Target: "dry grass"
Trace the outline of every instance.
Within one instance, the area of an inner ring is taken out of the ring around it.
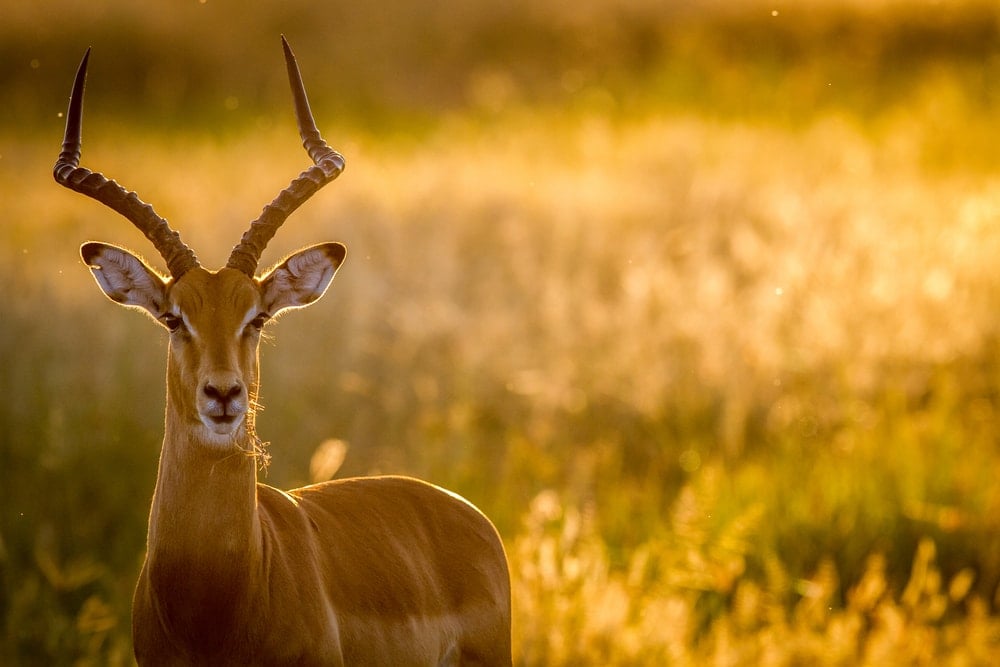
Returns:
[[[306,483],[311,451],[328,437],[342,438],[349,446],[344,472],[406,471],[455,487],[484,507],[507,537],[514,574],[518,661],[524,664],[782,664],[927,663],[975,664],[996,649],[1000,631],[991,613],[997,580],[995,414],[989,367],[994,337],[997,181],[990,173],[919,166],[929,138],[902,120],[872,134],[833,116],[800,130],[681,117],[651,117],[623,124],[588,116],[572,122],[512,117],[491,130],[463,121],[444,125],[418,146],[347,139],[348,172],[283,230],[271,256],[318,239],[344,239],[352,254],[329,300],[276,326],[277,345],[265,350],[262,436],[273,441],[271,483]],[[92,475],[85,487],[35,508],[42,514],[29,559],[8,598],[12,645],[78,655],[125,656],[129,559],[111,561],[90,541],[110,530],[135,567],[141,547],[142,510],[158,436],[162,342],[149,323],[108,308],[73,255],[78,241],[97,237],[142,247],[127,228],[97,207],[45,183],[42,163],[23,181],[4,179],[11,223],[4,228],[12,318],[5,328],[4,357],[18,360],[4,376],[7,396],[35,392],[5,408],[14,452],[31,449],[58,484]],[[157,202],[209,264],[221,257],[258,205],[302,165],[288,127],[218,147],[193,138],[178,149],[141,136],[111,149],[95,138],[86,158]],[[55,511],[97,484],[96,502],[124,502],[133,521],[127,535],[94,517],[69,534]],[[143,478],[121,488],[102,458],[124,448]],[[32,630],[42,645],[16,640],[29,613],[67,613],[65,623]],[[263,148],[274,159],[234,174],[226,166]],[[119,414],[126,396],[137,411],[126,423]],[[7,491],[16,512],[27,496]]]
[[[275,344],[264,347],[261,436],[272,443],[268,482],[285,487],[310,482],[325,455],[344,457],[339,475],[396,472],[418,475],[463,493],[494,518],[509,548],[514,588],[516,661],[523,665],[744,664],[991,664],[1000,652],[1000,532],[998,352],[1000,174],[995,164],[994,96],[980,18],[994,9],[969,1],[935,23],[931,3],[913,12],[888,1],[856,21],[857,8],[813,13],[799,28],[755,7],[668,16],[649,3],[628,3],[627,21],[597,1],[570,16],[554,1],[525,12],[484,8],[460,19],[468,29],[444,50],[435,85],[458,87],[457,102],[409,69],[384,82],[371,61],[352,74],[388,91],[373,119],[322,122],[326,135],[349,159],[346,174],[295,215],[263,261],[321,239],[347,242],[349,259],[324,301],[273,326]],[[48,176],[59,140],[36,138],[37,123],[0,129],[0,280],[5,287],[0,346],[0,663],[128,664],[128,600],[140,561],[162,421],[164,340],[147,320],[112,308],[93,286],[76,254],[80,242],[99,238],[151,253],[137,233],[105,209],[57,187]],[[260,113],[260,98],[242,97],[240,122],[220,134],[196,76],[184,87],[205,114],[182,128],[142,126],[110,114],[117,91],[95,87],[85,130],[85,162],[125,182],[173,222],[207,265],[219,265],[250,219],[304,164],[292,127]],[[968,48],[921,53],[909,75],[894,64],[916,44],[941,45],[952,27]],[[398,18],[379,39],[402,40],[393,58],[411,58],[424,42]],[[229,46],[177,52],[204,65],[232,55]],[[524,40],[504,41],[496,22],[514,17]],[[419,28],[451,26],[446,8],[416,22]],[[156,69],[142,97],[158,100],[157,83],[179,82]],[[44,106],[21,90],[4,113]],[[156,16],[141,15],[134,36],[144,44]],[[361,12],[352,25],[378,24],[376,14]],[[10,20],[35,27],[39,16],[20,13]],[[422,104],[449,112],[428,123]],[[609,44],[619,60],[598,71]],[[108,57],[110,72],[135,64]],[[315,107],[330,109],[332,84]],[[831,49],[841,39],[866,49]],[[713,35],[749,35],[733,44]],[[496,65],[516,50],[509,71]],[[639,48],[651,33],[658,49]],[[351,54],[349,40],[329,48]]]
[[[970,567],[946,579],[937,564],[935,543],[928,539],[920,541],[902,594],[893,592],[884,554],[872,553],[858,582],[842,582],[834,562],[825,558],[806,576],[796,577],[786,570],[778,557],[769,558],[763,578],[746,577],[746,560],[755,551],[751,538],[762,509],[754,506],[716,532],[709,518],[719,498],[718,470],[710,471],[682,491],[669,521],[671,538],[646,544],[632,553],[624,569],[613,568],[606,544],[596,534],[590,518],[571,507],[563,506],[555,492],[544,492],[535,498],[511,552],[519,570],[513,594],[520,624],[515,634],[519,664],[540,665],[608,664],[733,665],[986,665],[995,659],[1000,622],[989,613],[989,602],[969,593],[976,575]]]

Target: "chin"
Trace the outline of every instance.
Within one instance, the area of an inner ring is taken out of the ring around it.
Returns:
[[[230,447],[236,444],[237,438],[244,430],[244,419],[242,416],[229,423],[217,423],[208,418],[204,418],[200,429],[203,440],[208,444],[219,447],[226,448]]]

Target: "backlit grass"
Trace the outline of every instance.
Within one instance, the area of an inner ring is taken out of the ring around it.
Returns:
[[[754,2],[667,17],[656,3],[630,3],[628,22],[597,1],[568,14],[554,1],[533,8],[397,15],[378,39],[400,38],[398,49],[350,75],[370,79],[350,102],[324,61],[316,78],[302,62],[325,136],[347,156],[347,172],[294,215],[270,245],[264,264],[308,243],[339,239],[349,247],[348,260],[323,302],[276,322],[262,351],[261,436],[272,443],[267,483],[288,488],[313,481],[325,456],[346,456],[336,475],[410,473],[463,493],[495,520],[508,548],[513,581],[517,665],[744,664],[990,664],[1000,651],[1000,535],[998,353],[1000,202],[989,42],[978,27],[989,6],[961,2],[941,16],[881,2],[875,9],[815,3],[757,13]],[[125,244],[159,263],[138,233],[104,207],[56,186],[49,177],[62,130],[53,115],[0,129],[0,396],[0,663],[9,664],[129,664],[129,606],[142,552],[162,425],[165,338],[150,321],[107,303],[78,259],[78,244],[93,239]],[[215,112],[200,79],[172,79],[145,46],[135,61],[95,59],[84,136],[84,164],[104,171],[155,204],[208,266],[221,264],[249,221],[306,163],[292,127],[271,108],[266,75],[252,94],[231,79],[238,106]],[[438,79],[401,55],[420,53],[423,27],[469,26],[434,57]],[[177,37],[178,72],[230,61],[237,46],[201,47]],[[156,124],[139,112],[161,98],[198,109],[197,116]],[[155,71],[128,111],[118,99],[136,62]],[[51,107],[20,88],[4,114]],[[250,68],[282,75],[276,41]],[[125,43],[100,21],[86,28],[115,50]],[[172,26],[138,12],[131,35]],[[276,32],[267,17],[246,15],[247,30]],[[352,25],[379,25],[378,16],[358,9]],[[42,20],[21,10],[9,20],[28,28]],[[599,70],[608,45],[628,45]],[[328,47],[333,54],[353,53],[350,40]],[[307,55],[321,38],[304,28]]]
[[[351,254],[327,301],[274,325],[275,343],[264,348],[262,436],[273,443],[269,483],[288,486],[309,482],[309,457],[330,436],[349,444],[342,475],[381,471],[414,473],[467,494],[496,520],[508,543],[513,568],[519,661],[528,664],[741,661],[882,662],[882,656],[986,655],[996,647],[997,509],[993,372],[997,186],[990,173],[920,169],[911,160],[925,138],[910,133],[906,150],[896,147],[893,127],[872,136],[833,116],[800,131],[670,116],[620,125],[589,117],[534,125],[516,118],[488,131],[464,123],[445,125],[423,144],[397,148],[348,137],[349,171],[288,223],[269,251],[272,259],[302,244],[328,238],[346,241]],[[6,584],[8,649],[34,655],[114,656],[127,649],[128,595],[138,563],[161,426],[164,340],[152,323],[106,304],[75,256],[78,241],[99,237],[146,250],[127,224],[41,178],[29,180],[6,226],[8,313],[3,330],[6,460]],[[217,147],[194,140],[179,149],[140,135],[112,151],[95,138],[88,159],[155,200],[207,262],[224,255],[254,211],[302,162],[287,127]],[[276,158],[232,177],[225,167],[233,156],[262,150]],[[170,166],[193,154],[188,174]]]

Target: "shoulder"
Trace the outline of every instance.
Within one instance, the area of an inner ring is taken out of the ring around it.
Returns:
[[[397,516],[416,514],[425,516],[429,513],[467,522],[489,522],[483,513],[472,503],[460,495],[436,485],[412,477],[393,475],[347,478],[308,486],[285,492],[275,491],[292,499],[308,511],[313,507],[321,507],[326,511],[334,511],[346,515],[361,513],[368,515],[385,513]]]
[[[325,498],[333,498],[342,499],[346,502],[352,500],[406,502],[431,502],[463,505],[478,511],[473,504],[458,494],[431,483],[407,476],[393,475],[347,478],[306,486],[286,492],[273,490],[297,501],[321,501]]]

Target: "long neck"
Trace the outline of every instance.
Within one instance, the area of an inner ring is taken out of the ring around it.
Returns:
[[[194,560],[209,560],[219,555],[227,562],[231,562],[231,551],[252,555],[260,539],[256,502],[256,459],[243,446],[221,453],[215,445],[199,442],[188,428],[179,427],[168,417],[153,499],[148,536],[148,551],[157,554],[172,554]]]
[[[234,631],[240,622],[240,612],[250,606],[256,592],[251,585],[260,569],[263,546],[256,502],[256,460],[251,454],[255,439],[251,425],[238,431],[231,447],[224,449],[217,444],[200,441],[198,429],[178,397],[169,377],[165,433],[152,505],[148,533],[146,573],[153,602],[172,629],[195,639],[202,635],[208,642],[220,632]]]

